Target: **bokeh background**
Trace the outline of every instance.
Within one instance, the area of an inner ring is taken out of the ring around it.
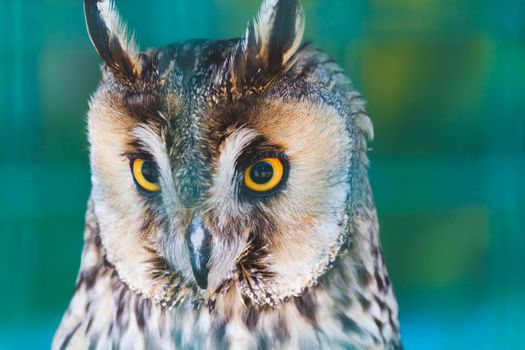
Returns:
[[[383,246],[399,300],[402,331],[406,349],[525,349],[525,2],[521,0],[303,0],[307,18],[306,36],[337,59],[367,98],[377,137],[371,145],[371,178],[381,219]],[[85,123],[86,104],[99,79],[99,60],[86,35],[81,0],[0,0],[0,199],[0,349],[47,348],[73,290],[82,244],[83,216],[90,188]],[[116,2],[144,48],[192,38],[228,38],[242,35],[246,22],[258,8],[259,0],[131,0]]]

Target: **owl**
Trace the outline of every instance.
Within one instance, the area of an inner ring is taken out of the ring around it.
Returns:
[[[51,345],[57,349],[401,349],[397,305],[380,246],[377,215],[368,177],[367,141],[373,138],[373,128],[365,109],[365,101],[332,57],[302,41],[305,23],[299,0],[264,0],[255,19],[249,23],[243,38],[218,41],[193,40],[140,52],[127,33],[111,0],[84,0],[85,15],[90,39],[103,61],[101,81],[89,104],[88,121],[92,190],[87,210],[81,265],[74,294]]]

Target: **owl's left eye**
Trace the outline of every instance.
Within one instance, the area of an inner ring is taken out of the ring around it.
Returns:
[[[148,192],[158,192],[160,189],[157,167],[153,162],[143,159],[134,159],[131,166],[134,179],[137,185],[142,189]]]
[[[280,158],[270,157],[272,158],[265,158],[249,166],[244,172],[244,184],[247,189],[257,194],[264,194],[272,192],[277,189],[278,189],[285,179],[285,165]]]

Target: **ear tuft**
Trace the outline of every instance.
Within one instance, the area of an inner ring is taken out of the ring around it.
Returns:
[[[84,8],[87,27],[90,38],[95,48],[101,57],[116,77],[123,80],[132,80],[140,76],[142,72],[142,65],[139,53],[132,36],[129,36],[125,24],[121,21],[115,6],[112,0],[84,0]]]
[[[266,61],[267,67],[270,71],[278,69],[287,63],[300,46],[304,32],[305,23],[302,8],[298,0],[265,0],[262,5],[257,16],[248,27],[245,39],[247,47],[252,50],[256,50],[258,56]]]
[[[300,47],[304,32],[305,23],[302,8],[299,0],[264,0],[257,16],[249,24],[245,35],[236,51],[233,65],[235,82],[251,82],[261,78],[261,75],[268,76],[274,75],[283,70]]]

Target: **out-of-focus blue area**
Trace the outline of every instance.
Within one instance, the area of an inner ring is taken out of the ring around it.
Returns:
[[[371,145],[371,177],[381,222],[383,246],[398,298],[405,349],[525,349],[525,272],[525,98],[525,3],[521,0],[303,0],[307,18],[307,37],[338,60],[368,101],[368,110],[375,124],[376,138]],[[81,0],[0,0],[0,194],[0,349],[46,349],[72,294],[81,251],[84,210],[90,187],[84,116],[88,100],[99,79],[99,59],[86,36]],[[144,48],[192,38],[229,38],[241,35],[249,18],[255,13],[260,0],[121,0],[115,1]]]

